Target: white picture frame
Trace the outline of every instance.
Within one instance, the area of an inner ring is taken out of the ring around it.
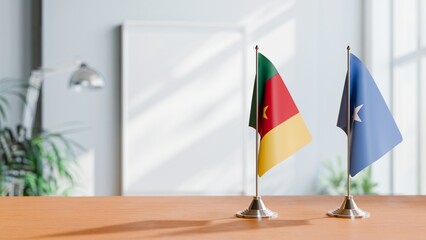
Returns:
[[[122,27],[121,141],[122,183],[121,189],[122,195],[239,195],[244,194],[246,186],[246,161],[248,109],[249,105],[246,99],[251,99],[247,80],[246,42],[246,32],[243,27],[234,25],[205,23],[201,24],[136,21],[126,21]],[[183,103],[187,103],[189,108],[181,107]]]

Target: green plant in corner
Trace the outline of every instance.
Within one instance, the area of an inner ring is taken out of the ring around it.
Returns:
[[[325,175],[320,177],[320,181],[321,185],[319,193],[321,194],[344,195],[346,194],[346,183],[347,171],[346,166],[344,166],[341,158],[337,156],[337,160],[334,162],[328,161],[324,163]],[[378,183],[374,182],[372,178],[372,170],[371,165],[351,179],[351,194],[358,195],[367,195],[376,194],[375,189],[378,185]]]
[[[27,129],[20,125],[16,126],[16,131],[4,126],[4,121],[7,117],[6,110],[10,105],[7,95],[16,96],[25,102],[26,99],[23,93],[30,85],[21,82],[19,83],[15,80],[4,80],[0,82],[0,187],[0,195],[7,196],[67,195],[73,188],[75,184],[73,169],[76,166],[74,148],[83,148],[71,139],[65,136],[75,130],[65,130],[56,132],[42,131],[34,136],[28,137],[26,133]]]

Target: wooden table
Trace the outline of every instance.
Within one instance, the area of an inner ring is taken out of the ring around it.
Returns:
[[[150,239],[154,238],[177,239],[298,239],[404,239],[426,239],[426,196],[355,196],[356,201],[361,208],[371,213],[371,218],[354,220],[331,218],[324,215],[327,211],[339,206],[344,197],[328,196],[291,196],[287,197],[263,197],[265,204],[271,209],[279,212],[279,217],[271,220],[251,220],[235,218],[234,213],[247,207],[252,197],[68,197],[4,197],[0,198],[0,239]]]

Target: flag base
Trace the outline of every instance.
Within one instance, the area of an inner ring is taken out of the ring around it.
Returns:
[[[279,215],[277,213],[272,211],[267,208],[263,202],[260,197],[254,197],[249,207],[246,209],[237,213],[236,212],[236,217],[243,218],[255,218],[259,219],[264,218],[275,218]]]
[[[345,198],[340,208],[338,208],[334,210],[328,212],[327,215],[331,217],[348,218],[352,219],[359,218],[367,218],[371,215],[369,213],[364,211],[359,208],[358,207],[355,202],[352,195],[348,196],[345,196]]]

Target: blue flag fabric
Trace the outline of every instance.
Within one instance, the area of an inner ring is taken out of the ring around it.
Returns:
[[[354,176],[368,166],[380,158],[402,141],[402,136],[380,92],[371,75],[363,63],[354,55],[350,53],[350,113],[351,119],[350,140],[351,144],[350,161],[350,175]],[[347,133],[347,76],[343,93],[337,125]]]

